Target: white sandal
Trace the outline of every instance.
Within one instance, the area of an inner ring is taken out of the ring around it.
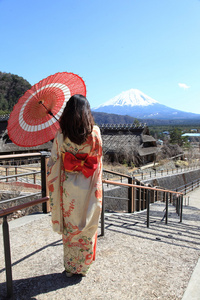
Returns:
[[[66,271],[66,277],[70,278],[71,277],[74,275],[73,273],[69,272]]]

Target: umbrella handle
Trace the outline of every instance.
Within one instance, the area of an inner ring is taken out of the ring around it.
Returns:
[[[39,104],[42,104],[45,109],[47,110],[48,114],[52,116],[53,117],[58,121],[58,120],[51,111],[47,109],[47,108],[43,103],[42,101],[39,101]]]

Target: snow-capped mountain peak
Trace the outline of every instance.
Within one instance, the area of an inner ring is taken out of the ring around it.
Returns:
[[[184,112],[176,109],[171,108],[162,104],[150,97],[146,95],[138,89],[131,89],[121,93],[110,100],[104,103],[97,107],[92,109],[93,112],[98,112],[111,114],[126,115],[131,116],[135,118],[146,119],[187,119],[192,118],[192,119],[200,117],[200,115],[197,114]]]
[[[137,89],[131,89],[127,91],[125,91],[123,92],[106,102],[95,108],[96,109],[107,106],[132,106],[130,107],[137,106],[147,106],[152,105],[159,102],[152,98],[144,94],[144,93]]]

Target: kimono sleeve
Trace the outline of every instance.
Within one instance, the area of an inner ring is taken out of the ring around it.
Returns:
[[[63,139],[62,134],[58,132],[54,140],[51,152],[51,156],[48,163],[47,168],[47,176],[49,192],[50,203],[52,222],[53,230],[59,233],[59,234],[63,233],[63,219],[61,206],[62,200],[62,185],[61,181],[62,171],[62,162],[60,152],[60,148],[63,141]]]
[[[102,140],[99,127],[95,126],[94,129],[94,133],[93,148],[92,150],[93,154],[91,155],[97,155],[98,159],[98,167],[96,172],[95,185],[95,196],[101,204],[102,202]]]

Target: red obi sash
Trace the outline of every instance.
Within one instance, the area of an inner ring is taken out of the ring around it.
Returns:
[[[88,156],[88,154],[76,154],[76,156],[68,152],[64,152],[66,153],[62,153],[62,157],[64,165],[65,170],[68,172],[78,171],[83,173],[83,175],[87,178],[93,175],[94,171],[96,170],[98,165],[96,156]]]

